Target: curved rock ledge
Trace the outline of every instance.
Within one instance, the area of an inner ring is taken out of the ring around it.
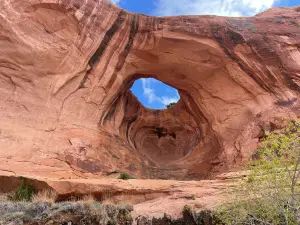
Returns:
[[[213,180],[191,181],[177,181],[165,180],[158,182],[154,180],[128,180],[128,181],[112,179],[59,179],[39,177],[30,177],[26,178],[26,183],[32,185],[38,191],[45,190],[52,190],[56,192],[58,197],[57,201],[64,201],[79,198],[88,194],[94,195],[95,199],[100,201],[104,204],[128,204],[133,205],[134,210],[132,215],[135,219],[141,216],[152,218],[153,217],[160,218],[167,214],[175,218],[180,218],[183,209],[185,205],[191,206],[195,211],[208,210],[212,210],[216,207],[225,202],[228,195],[228,188],[237,186],[243,177],[243,173],[233,173],[220,176]],[[1,186],[0,191],[5,192],[13,191],[23,182],[24,178],[9,175],[1,172],[0,177]]]
[[[8,0],[0,2],[0,72],[0,170],[23,176],[37,176],[66,179],[73,178],[96,178],[118,172],[130,173],[140,178],[189,180],[212,178],[220,173],[239,169],[256,147],[264,132],[282,124],[281,118],[299,117],[300,48],[300,12],[294,8],[271,9],[252,18],[232,18],[209,16],[154,17],[126,12],[104,0],[40,0]],[[142,106],[129,90],[134,81],[142,77],[153,77],[178,89],[181,99],[175,107],[161,111],[153,111]]]

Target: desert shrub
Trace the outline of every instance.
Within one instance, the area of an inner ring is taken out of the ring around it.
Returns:
[[[294,10],[297,12],[300,12],[300,7],[298,7]]]
[[[168,109],[174,106],[175,105],[177,104],[174,102],[173,102],[167,105],[166,106],[167,110]]]
[[[33,197],[34,193],[35,195],[35,190],[33,186],[27,183],[25,179],[22,179],[22,183],[20,185],[16,190],[13,196],[12,195],[12,200],[17,201],[31,201]]]
[[[192,211],[191,207],[187,205],[185,205],[182,210],[182,214],[189,213],[193,212]]]
[[[125,180],[134,179],[135,179],[135,177],[126,173],[121,173],[119,177],[119,179]]]
[[[118,156],[114,154],[111,156],[115,159],[120,160],[120,156],[119,158]]]
[[[91,204],[87,202],[80,201],[76,202],[63,202],[52,204],[46,203],[13,202],[0,203],[0,224],[66,224],[72,220],[72,224],[84,224],[88,225],[101,224],[105,225],[112,224],[122,224],[126,225],[132,224],[132,218],[130,213],[133,209],[133,207],[129,205],[105,205],[96,201]]]
[[[217,213],[219,218],[226,224],[257,224],[268,225],[272,224],[277,225],[295,225],[300,223],[300,190],[299,186],[300,166],[300,125],[299,121],[294,121],[285,129],[279,131],[275,131],[267,136],[262,142],[259,148],[249,161],[248,170],[249,168],[249,174],[240,187],[240,194],[233,202],[222,207]]]
[[[31,219],[23,212],[16,212],[14,213],[13,213],[5,215],[3,219],[8,222],[13,221],[11,222],[15,222],[12,224],[23,224],[23,221],[27,221]]]
[[[1,202],[0,205],[0,222],[2,217],[6,214],[12,214],[16,212],[20,212],[25,211],[29,203],[21,202],[14,202],[9,201],[5,202]]]

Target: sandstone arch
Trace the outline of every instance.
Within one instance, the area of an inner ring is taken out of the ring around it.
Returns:
[[[25,175],[41,175],[51,177],[99,177],[118,171],[122,171],[134,174],[141,178],[196,179],[210,178],[217,174],[237,169],[256,147],[263,130],[270,128],[270,122],[277,124],[277,118],[299,116],[299,25],[299,13],[294,9],[273,9],[251,18],[230,18],[210,16],[152,17],[129,13],[114,6],[105,0],[83,2],[74,0],[46,1],[23,0],[11,0],[0,2],[0,46],[2,58],[0,62],[1,90],[1,150],[2,169]],[[148,110],[141,105],[129,90],[133,81],[141,77],[153,77],[178,89],[181,97],[180,102],[172,109],[160,112]]]

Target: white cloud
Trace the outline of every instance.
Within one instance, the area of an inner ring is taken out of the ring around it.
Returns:
[[[143,79],[145,78],[141,79],[142,80],[143,92],[144,96],[147,98],[148,102],[148,103],[152,103],[156,101],[160,101],[160,99],[157,95],[156,97],[155,91],[152,87],[151,89],[151,80],[149,79]]]
[[[113,3],[116,4],[116,5],[120,3],[121,0],[109,0]]]
[[[178,15],[208,15],[231,16],[251,16],[263,11],[271,7],[275,2],[280,0],[209,0],[211,1],[203,0],[183,0],[179,1],[175,0],[156,0],[156,7],[154,11],[155,15],[165,16]]]
[[[161,100],[164,105],[168,105],[168,104],[172,103],[176,102],[175,103],[179,101],[179,96],[170,97],[164,96],[161,98]]]
[[[144,78],[140,80],[142,80],[143,94],[146,97],[149,104],[156,102],[164,105],[165,106],[169,104],[174,102],[178,102],[180,98],[179,94],[177,92],[175,96],[164,96],[160,97],[155,94],[155,83],[158,82],[154,79],[146,79]]]

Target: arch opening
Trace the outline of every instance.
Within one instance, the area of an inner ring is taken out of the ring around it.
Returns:
[[[135,80],[133,85],[130,90],[137,98],[142,105],[150,109],[157,110],[161,110],[168,109],[174,106],[180,100],[180,96],[177,89],[174,88],[154,78],[142,78]]]

